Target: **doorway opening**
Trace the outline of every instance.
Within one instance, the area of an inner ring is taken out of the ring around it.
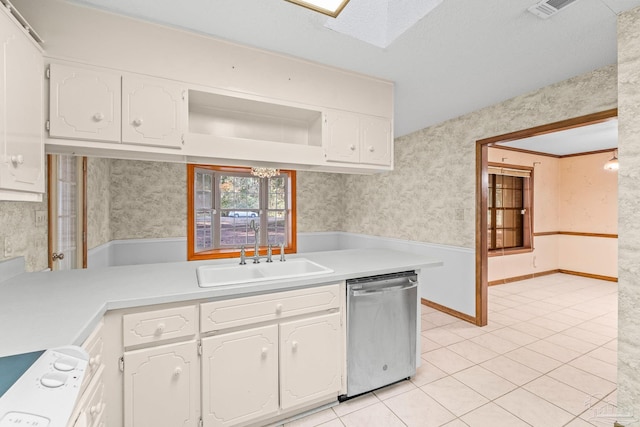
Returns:
[[[476,141],[476,282],[476,324],[481,327],[488,323],[488,294],[487,290],[489,285],[489,246],[497,241],[487,228],[491,215],[495,215],[496,207],[489,204],[490,199],[489,170],[490,161],[489,149],[498,145],[518,145],[511,142],[535,137],[610,121],[617,117],[617,108],[601,112],[501,135]],[[531,221],[530,231],[532,240],[537,237]],[[519,247],[514,249],[528,251],[533,250],[533,242],[531,247]],[[503,239],[503,243],[514,242],[518,239]],[[508,147],[514,152],[524,151],[515,147]],[[511,230],[502,229],[503,237]],[[531,169],[533,174],[536,165],[532,164]],[[562,230],[553,230],[552,233],[560,233]],[[502,158],[504,164],[508,164],[507,159]],[[526,222],[522,228],[526,230]],[[527,209],[521,208],[522,213]],[[492,233],[496,233],[495,226]],[[496,194],[492,194],[493,200]],[[608,152],[614,151],[609,148]]]

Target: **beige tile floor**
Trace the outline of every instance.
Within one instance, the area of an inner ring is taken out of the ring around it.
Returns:
[[[322,427],[465,426],[477,427],[522,426],[554,427],[613,426],[613,420],[595,417],[596,411],[616,402],[617,316],[617,283],[560,274],[555,274],[538,278],[489,288],[489,325],[480,328],[427,307],[422,307],[422,365],[412,379],[373,392],[285,425],[289,427]]]

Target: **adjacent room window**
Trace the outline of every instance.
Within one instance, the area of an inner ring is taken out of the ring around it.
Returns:
[[[497,164],[489,164],[488,179],[488,245],[489,253],[495,255],[531,249],[532,236],[532,197],[533,193],[532,184],[532,169],[518,166],[509,166]]]
[[[203,165],[188,165],[188,260],[231,257],[239,256],[240,247],[244,246],[248,255],[253,253],[256,235],[251,226],[252,221],[259,226],[258,241],[260,253],[265,254],[267,245],[273,245],[274,255],[280,251],[277,247],[284,243],[286,253],[295,252],[296,239],[295,230],[295,171],[281,170],[280,175],[270,178],[261,178],[251,175],[251,168],[226,167]]]

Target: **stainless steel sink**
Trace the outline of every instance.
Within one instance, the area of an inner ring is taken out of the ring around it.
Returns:
[[[292,258],[284,262],[276,261],[270,263],[262,262],[258,264],[234,265],[204,265],[197,268],[197,274],[198,282],[200,287],[214,287],[250,283],[271,280],[285,279],[332,273],[333,270],[311,261],[305,258]]]

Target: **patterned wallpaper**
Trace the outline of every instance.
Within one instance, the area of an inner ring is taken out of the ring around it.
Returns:
[[[87,158],[87,187],[86,191],[87,195],[87,248],[91,249],[106,243],[110,241],[110,200],[111,196],[110,187],[110,164],[111,160],[102,158]]]
[[[619,99],[619,151],[620,169],[618,173],[618,210],[619,250],[618,261],[619,265],[618,362],[618,395],[619,411],[634,414],[636,418],[640,417],[640,360],[638,356],[640,343],[640,318],[639,314],[640,300],[640,206],[640,42],[640,8],[619,15],[618,26],[618,53],[619,73],[618,77]]]
[[[612,65],[538,90],[413,133],[397,139],[395,146],[395,170],[391,173],[372,176],[346,176],[346,193],[344,223],[344,231],[471,248],[475,247],[475,144],[476,140],[613,108],[617,105],[616,67]]]
[[[110,203],[110,218],[111,240],[145,238],[182,237],[186,236],[186,164],[143,161],[134,161],[113,159],[110,165],[111,172],[110,187],[111,196]]]
[[[46,224],[39,227],[35,227],[35,212],[42,210],[47,211],[46,195],[42,203],[28,202],[16,202],[0,201],[0,260],[21,256],[25,258],[25,271],[39,271],[48,268],[48,232]],[[5,239],[9,239],[12,249],[12,256],[4,257],[4,247]]]
[[[296,174],[297,180],[296,184],[297,212],[297,232],[304,232],[342,231],[345,214],[345,202],[347,198],[342,190],[345,189],[346,175],[314,172],[305,172],[301,171]]]

